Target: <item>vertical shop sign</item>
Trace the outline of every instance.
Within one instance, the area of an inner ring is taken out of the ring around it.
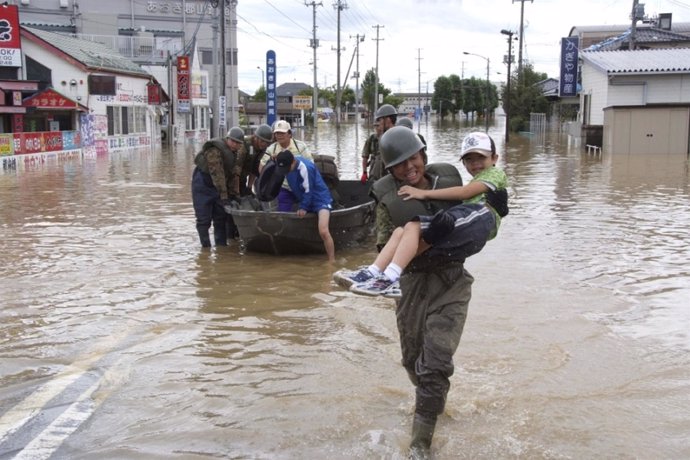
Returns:
[[[189,56],[177,56],[177,88],[178,112],[190,112],[191,85],[191,76],[189,64]]]
[[[277,78],[276,69],[276,55],[274,50],[268,50],[266,56],[266,104],[267,122],[271,127],[276,120],[278,112],[276,88],[276,76]]]
[[[560,79],[559,86],[559,95],[562,97],[577,96],[578,64],[578,47],[579,41],[578,37],[563,37],[561,41]]]
[[[20,32],[18,10],[17,5],[7,5],[6,1],[5,4],[0,6],[0,67],[21,67],[22,65]]]

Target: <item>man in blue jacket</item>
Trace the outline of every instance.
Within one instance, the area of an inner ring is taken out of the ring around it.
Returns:
[[[335,253],[334,242],[329,230],[329,223],[332,200],[331,194],[318,169],[313,162],[302,157],[296,157],[288,150],[283,150],[276,156],[276,173],[285,176],[292,192],[296,196],[298,216],[303,217],[309,212],[317,213],[318,219],[318,228],[329,262],[335,262]]]

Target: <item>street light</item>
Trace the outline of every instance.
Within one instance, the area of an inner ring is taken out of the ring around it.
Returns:
[[[488,121],[489,114],[489,87],[490,83],[489,79],[490,67],[490,59],[487,57],[473,53],[463,51],[463,54],[468,55],[479,57],[487,61],[486,76],[486,83],[485,106],[485,130],[488,134],[489,120]]]
[[[264,80],[265,76],[263,68],[260,66],[255,67],[260,70],[262,75],[261,81],[261,85],[265,87],[265,82]]]
[[[501,29],[500,33],[507,36],[508,46],[507,69],[507,75],[506,96],[503,102],[505,115],[505,121],[506,125],[505,130],[505,143],[507,144],[509,140],[509,133],[510,129],[509,122],[510,105],[511,89],[511,74],[512,52],[512,46],[513,36],[515,32],[504,29]]]

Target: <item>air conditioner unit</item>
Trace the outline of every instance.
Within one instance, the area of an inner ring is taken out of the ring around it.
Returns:
[[[68,8],[69,6],[69,0],[59,0],[59,4],[60,8]]]

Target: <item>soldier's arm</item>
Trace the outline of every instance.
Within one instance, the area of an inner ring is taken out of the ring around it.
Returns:
[[[380,251],[390,238],[395,228],[391,220],[390,215],[386,207],[379,203],[376,207],[376,248]]]
[[[218,191],[222,200],[228,199],[228,194],[227,185],[223,163],[222,153],[216,148],[210,148],[206,154],[206,158],[209,170],[209,173],[212,179],[213,184]]]
[[[369,137],[365,142],[364,146],[363,147],[361,156],[362,158],[362,168],[366,173],[369,162],[371,143],[371,137]]]
[[[241,178],[243,177],[243,173],[247,157],[246,150],[243,146],[236,153],[235,164],[232,171],[233,176],[232,179],[232,194],[239,197],[240,193],[241,183]]]

